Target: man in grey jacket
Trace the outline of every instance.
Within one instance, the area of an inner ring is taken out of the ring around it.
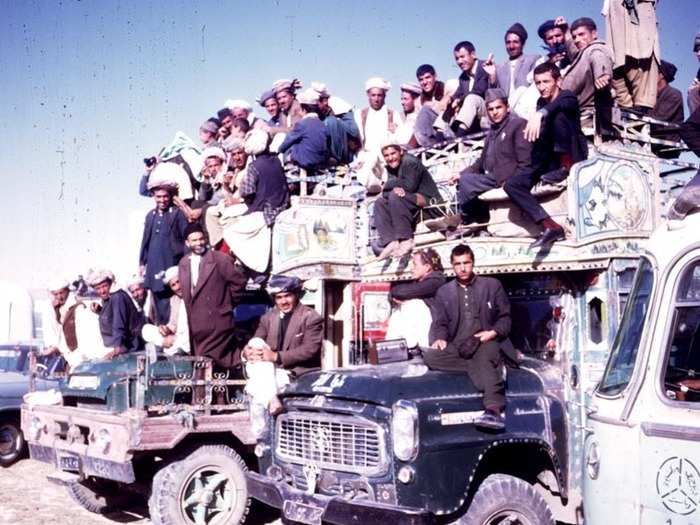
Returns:
[[[518,88],[525,87],[531,84],[533,78],[527,78],[541,56],[524,54],[524,47],[528,37],[528,33],[520,23],[514,23],[505,33],[505,45],[508,59],[505,63],[496,65],[485,65],[485,69],[489,75],[489,87],[500,87],[508,97],[512,96]]]
[[[425,223],[432,230],[455,229],[460,223],[481,222],[488,222],[488,206],[478,200],[479,195],[491,189],[500,187],[513,175],[532,171],[531,157],[532,145],[525,138],[523,131],[528,121],[510,112],[506,93],[500,88],[488,89],[486,96],[486,107],[491,126],[486,138],[482,154],[477,162],[460,173],[453,176],[452,183],[459,183],[458,195],[459,213]]]

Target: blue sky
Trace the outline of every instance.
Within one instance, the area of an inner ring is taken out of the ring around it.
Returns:
[[[544,19],[563,15],[570,21],[580,16],[592,16],[604,36],[600,0],[418,2],[410,0],[400,2],[260,0],[256,2],[222,1],[100,1],[0,0],[0,71],[4,76],[0,89],[0,171],[4,184],[2,244],[0,278],[39,289],[52,274],[75,275],[92,266],[112,267],[119,279],[136,270],[140,223],[151,202],[136,193],[143,157],[156,153],[180,129],[196,140],[198,125],[220,108],[227,97],[252,100],[278,78],[300,77],[307,85],[313,80],[325,81],[332,92],[359,106],[364,106],[363,83],[368,76],[383,75],[395,86],[414,79],[416,65],[432,62],[442,79],[458,76],[451,54],[453,44],[466,38],[474,42],[481,57],[493,52],[499,62],[505,59],[502,34],[514,21],[521,21],[530,34],[525,52],[540,52],[536,29]],[[660,0],[658,9],[662,55],[680,68],[675,85],[684,92],[699,67],[690,47],[700,24],[697,18],[697,0]],[[398,108],[398,90],[390,91],[389,105]]]

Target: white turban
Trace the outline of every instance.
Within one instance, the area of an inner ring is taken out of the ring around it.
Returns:
[[[173,189],[179,189],[179,182],[188,176],[184,169],[179,165],[173,162],[159,162],[149,176],[148,180],[147,189],[150,190],[161,187]],[[184,198],[189,198],[186,196],[180,195]]]
[[[167,286],[173,279],[179,278],[179,270],[178,266],[171,266],[164,272],[163,281]]]
[[[297,95],[297,99],[300,104],[310,105],[314,105],[318,104],[319,98],[319,93],[313,89],[310,88],[303,91]]]
[[[312,82],[311,85],[311,89],[317,92],[320,98],[321,97],[328,97],[331,95],[330,94],[325,83],[317,82]]]
[[[267,148],[269,139],[268,133],[262,129],[256,128],[250,131],[249,131],[246,137],[244,145],[246,153],[250,155],[257,155],[264,152]]]
[[[126,285],[127,289],[133,286],[138,285],[143,286],[144,284],[144,278],[138,274],[134,274],[128,278],[126,282]]]
[[[224,106],[232,110],[235,108],[239,108],[244,109],[250,113],[253,109],[251,104],[244,100],[238,99],[229,99],[225,101]]]
[[[244,149],[244,141],[239,137],[228,136],[222,143],[223,150],[227,152],[232,152]]]
[[[378,88],[387,91],[391,89],[391,84],[386,80],[380,77],[371,77],[366,81],[365,86],[365,92],[373,88]]]
[[[49,282],[47,288],[49,292],[56,292],[70,287],[70,282],[64,278],[58,277],[53,277]]]
[[[107,280],[108,280],[112,283],[114,283],[115,278],[113,273],[110,271],[105,269],[101,269],[92,271],[87,277],[86,281],[89,285],[93,287]]]
[[[413,95],[420,96],[422,93],[422,88],[418,85],[414,83],[405,83],[400,85],[400,89],[401,91],[405,91],[413,94]]]
[[[381,144],[381,150],[382,150],[388,147],[396,147],[400,149],[404,149],[406,147],[400,141],[397,134],[388,134],[384,141]]]
[[[201,155],[203,159],[211,157],[215,157],[220,159],[225,162],[226,160],[226,154],[222,148],[213,146],[214,147],[209,147],[205,148]]]
[[[331,95],[328,102],[331,109],[336,116],[341,115],[347,113],[353,109],[352,105],[343,99],[334,95]]]

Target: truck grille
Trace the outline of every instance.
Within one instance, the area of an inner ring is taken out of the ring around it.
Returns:
[[[277,418],[276,433],[276,455],[283,461],[301,464],[315,464],[318,468],[370,475],[376,475],[386,471],[387,465],[384,430],[378,424],[357,417],[322,414],[297,413],[293,412],[281,415]]]

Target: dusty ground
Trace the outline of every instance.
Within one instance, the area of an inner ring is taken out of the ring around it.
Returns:
[[[83,509],[73,501],[64,488],[48,482],[45,476],[53,469],[50,465],[26,459],[6,469],[0,468],[0,525],[56,525],[60,524],[81,525],[100,525],[122,523],[134,525],[150,524],[151,522],[145,514],[145,509],[140,509],[107,516],[99,516]],[[247,523],[258,525],[279,523],[271,509],[253,504]]]

